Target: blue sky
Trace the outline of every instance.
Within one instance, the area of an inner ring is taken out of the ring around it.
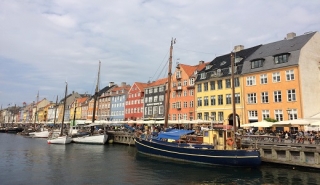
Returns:
[[[63,97],[65,83],[67,79],[69,92],[73,91],[92,94],[96,83],[99,59],[101,63],[101,87],[107,86],[109,82],[133,84],[135,82],[145,82],[159,78],[166,77],[165,64],[168,60],[170,42],[172,37],[176,38],[177,42],[174,46],[173,64],[180,63],[195,65],[201,60],[208,62],[212,60],[217,56],[229,53],[235,45],[243,45],[247,48],[280,40],[290,31],[300,35],[306,32],[320,30],[320,1],[312,0],[307,1],[293,0],[276,1],[248,0],[201,0],[197,1],[189,0],[124,0],[120,1],[104,0],[85,1],[81,0],[59,0],[51,1],[35,0],[31,1],[11,0],[0,0],[0,104],[4,109],[10,104],[22,105],[23,102],[30,103],[36,100],[38,90],[41,99],[46,98],[51,101],[55,101],[56,96]]]

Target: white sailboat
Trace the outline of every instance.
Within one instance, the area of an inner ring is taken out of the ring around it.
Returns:
[[[99,92],[99,87],[100,71],[100,67],[101,63],[99,60],[99,64],[98,77],[95,91],[94,98],[94,104],[93,111],[92,122],[89,126],[91,127],[91,133],[87,135],[77,137],[73,138],[73,142],[77,143],[90,144],[105,144],[108,138],[108,136],[105,129],[104,128],[103,133],[94,133],[93,130],[94,130],[93,127],[100,124],[96,124],[95,121],[96,104]]]
[[[64,132],[64,123],[65,109],[66,105],[67,89],[67,83],[66,81],[65,95],[64,102],[63,115],[62,119],[61,130],[57,132],[58,131],[52,131],[51,136],[48,138],[47,143],[50,144],[68,144],[72,142],[72,138],[66,134]]]

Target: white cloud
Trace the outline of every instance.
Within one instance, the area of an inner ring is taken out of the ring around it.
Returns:
[[[312,1],[307,3],[296,0],[288,1],[227,1],[223,0],[217,1],[202,0],[198,1],[184,0],[173,1],[169,0],[158,1],[152,0],[110,1],[99,0],[90,2],[82,0],[34,1],[2,0],[0,8],[0,61],[2,65],[0,69],[0,80],[1,90],[0,104],[4,105],[10,102],[27,102],[34,97],[38,90],[43,91],[43,95],[50,99],[63,91],[65,78],[68,78],[70,89],[93,93],[99,59],[102,63],[101,75],[102,85],[107,85],[110,81],[132,83],[136,81],[146,82],[151,77],[159,77],[155,73],[163,62],[167,61],[171,37],[177,38],[177,43],[174,47],[174,64],[179,57],[181,63],[190,64],[196,64],[201,60],[209,61],[220,55],[230,52],[234,45],[243,44],[246,48],[283,39],[288,32],[295,32],[299,35],[309,31],[319,31],[320,24],[318,7],[320,2]]]

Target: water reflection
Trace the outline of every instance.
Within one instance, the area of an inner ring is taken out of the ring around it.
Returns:
[[[320,184],[319,170],[308,170],[300,168],[291,169],[293,167],[264,164],[259,168],[240,168],[208,166],[192,164],[156,158],[138,154],[135,147],[131,147],[124,145],[89,145],[81,144],[59,145],[48,145],[45,139],[36,139],[7,134],[0,134],[0,144],[1,148],[0,157],[0,175],[1,185],[12,184],[109,184],[133,185],[131,184],[182,184],[186,185],[215,184],[235,184],[239,185],[264,184]]]

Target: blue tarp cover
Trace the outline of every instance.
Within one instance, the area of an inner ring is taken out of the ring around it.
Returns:
[[[190,134],[194,132],[193,130],[184,130],[172,129],[172,130],[164,132],[160,132],[158,135],[158,139],[172,139],[177,140],[183,135],[185,135]]]

